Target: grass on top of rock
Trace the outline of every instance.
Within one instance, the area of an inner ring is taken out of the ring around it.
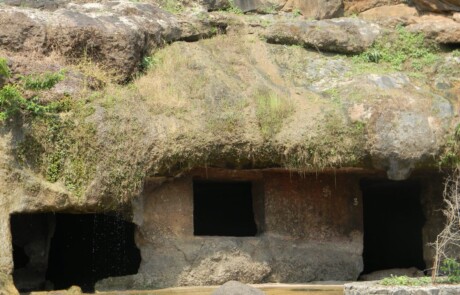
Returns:
[[[292,114],[294,110],[293,104],[285,98],[278,96],[275,92],[260,91],[255,95],[256,109],[256,114],[262,134],[266,138],[270,138],[279,132],[282,126],[284,120]]]
[[[415,277],[401,276],[397,276],[391,275],[390,277],[382,279],[379,283],[386,286],[423,286],[431,284],[431,278],[429,277]]]
[[[353,58],[355,62],[367,62],[385,64],[398,71],[405,70],[422,71],[424,67],[432,65],[439,60],[439,47],[433,43],[428,41],[422,33],[414,33],[410,32],[405,28],[401,26],[396,28],[395,33],[388,33],[379,39],[367,50],[361,54],[354,57]]]

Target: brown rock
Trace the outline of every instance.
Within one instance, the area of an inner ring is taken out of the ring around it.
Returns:
[[[422,33],[427,37],[425,38],[431,39],[441,44],[460,44],[460,23],[453,20],[445,16],[439,15],[427,15],[419,18],[414,19],[415,23],[408,26],[408,30],[412,32]]]
[[[439,12],[460,11],[460,0],[413,0],[413,2],[419,10],[424,11]]]
[[[391,5],[402,4],[406,2],[407,1],[401,0],[344,0],[344,5],[345,15],[349,15],[362,12],[376,7]]]
[[[286,4],[283,9],[285,11],[292,11],[296,9],[300,10],[303,16],[307,18],[318,19],[326,19],[338,17],[343,16],[344,11],[343,0],[315,0],[311,1],[297,0],[288,0]]]
[[[0,7],[0,49],[4,49],[18,52],[36,52],[47,54],[53,51],[57,52],[71,60],[85,56],[103,65],[116,71],[122,81],[131,77],[139,69],[142,57],[156,47],[168,42],[176,40],[196,40],[211,33],[211,25],[187,20],[183,20],[152,5],[143,3],[119,2],[105,2],[78,5],[73,3],[53,11],[4,6]]]
[[[323,51],[345,53],[360,53],[367,49],[374,41],[380,33],[380,29],[378,25],[355,18],[336,18],[338,19],[314,21],[301,21],[279,22],[272,26],[267,32],[265,36],[269,43],[288,44],[295,44]]]
[[[373,8],[361,13],[360,17],[366,20],[378,22],[380,24],[382,24],[394,26],[398,24],[407,24],[411,18],[418,16],[418,12],[414,7],[410,7],[404,4],[397,4],[399,5],[383,6]]]

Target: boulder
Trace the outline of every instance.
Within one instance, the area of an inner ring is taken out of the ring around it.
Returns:
[[[170,41],[179,40],[195,40],[207,34],[212,34],[211,25],[203,26],[198,21],[192,25],[191,20],[183,20],[152,5],[143,3],[121,2],[103,2],[105,3],[69,4],[64,8],[51,11],[5,6],[0,6],[0,49],[15,51],[47,54],[54,50],[71,60],[84,56],[115,70],[122,81],[131,77],[140,67],[142,58],[145,54],[149,54],[152,49]]]
[[[408,24],[412,18],[417,17],[418,13],[416,9],[405,4],[397,4],[399,5],[382,6],[373,8],[363,12],[359,16],[366,20],[376,22],[383,25],[395,26],[401,24]]]
[[[236,281],[229,281],[221,286],[212,293],[212,295],[264,295],[265,293],[260,290],[255,288]]]
[[[314,19],[327,19],[339,17],[343,16],[344,11],[343,0],[316,0],[312,1],[294,0],[288,0],[286,4],[283,8],[284,11],[290,11],[299,10],[304,17]]]
[[[406,3],[408,1],[402,0],[344,0],[344,5],[345,15],[349,15],[362,12],[373,8],[384,6],[402,4]]]
[[[378,25],[355,18],[338,18],[338,19],[315,21],[292,21],[275,23],[268,31],[265,36],[269,43],[299,45],[312,48],[321,51],[344,53],[360,53],[364,51],[373,44],[374,41],[380,33],[380,29]]]
[[[460,44],[460,23],[455,21],[448,17],[440,15],[428,15],[418,18],[414,19],[415,23],[408,26],[407,29],[412,32],[419,33],[423,33],[427,39],[431,39],[441,44]]]
[[[445,12],[460,11],[460,0],[414,0],[412,1],[418,9],[422,11],[437,12]]]

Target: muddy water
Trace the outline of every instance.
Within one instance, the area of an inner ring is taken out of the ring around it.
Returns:
[[[343,285],[298,285],[294,286],[284,285],[282,286],[256,286],[268,295],[343,295]],[[185,287],[181,288],[174,288],[158,290],[144,291],[135,291],[113,292],[102,292],[97,294],[112,295],[186,295],[210,295],[216,287]]]

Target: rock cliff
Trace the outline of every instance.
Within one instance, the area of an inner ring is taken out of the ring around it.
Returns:
[[[8,215],[13,212],[59,210],[86,212],[117,208],[141,193],[146,177],[176,176],[191,168],[209,166],[244,169],[281,167],[299,171],[319,171],[326,168],[366,168],[386,171],[388,178],[395,180],[407,179],[414,169],[436,169],[449,166],[457,160],[458,102],[460,91],[460,22],[458,1],[414,1],[414,7],[395,1],[311,1],[308,5],[301,1],[46,1],[8,0],[0,4],[0,108],[2,116],[0,143],[0,235],[8,230]],[[12,264],[9,246],[0,240],[0,285],[11,275]],[[440,14],[424,15],[427,10]]]

